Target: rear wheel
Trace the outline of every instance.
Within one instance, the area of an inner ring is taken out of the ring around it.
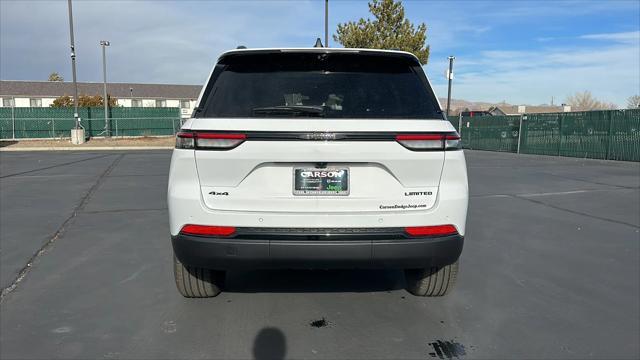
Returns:
[[[188,298],[196,298],[215,297],[221,292],[225,277],[225,272],[183,265],[174,254],[174,275],[177,288],[181,295]]]
[[[405,277],[407,285],[407,291],[414,295],[430,297],[443,296],[450,292],[454,285],[457,277],[458,269],[458,260],[454,263],[443,267],[433,267],[421,269],[409,269],[405,270]]]

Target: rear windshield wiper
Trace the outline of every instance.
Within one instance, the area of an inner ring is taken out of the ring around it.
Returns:
[[[323,117],[326,115],[324,106],[300,105],[284,105],[282,106],[262,107],[254,108],[252,111],[254,115],[263,115],[286,116],[293,116],[297,115],[308,116]]]

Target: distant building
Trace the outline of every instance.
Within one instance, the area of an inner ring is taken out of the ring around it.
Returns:
[[[129,107],[174,107],[181,108],[181,117],[187,117],[191,115],[202,86],[198,85],[152,84],[121,83],[107,83],[107,94],[117,99],[118,106]],[[0,80],[0,107],[49,107],[57,97],[68,95],[73,97],[74,91],[73,82],[34,81],[12,81]],[[85,82],[78,82],[78,94],[91,96],[98,95],[103,96],[103,83]]]
[[[566,106],[540,105],[536,106],[524,105],[501,105],[490,107],[487,111],[495,116],[508,115],[518,115],[526,113],[546,113],[567,112],[571,111],[571,106]]]

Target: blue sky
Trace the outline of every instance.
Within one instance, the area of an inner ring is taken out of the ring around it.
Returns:
[[[597,98],[623,106],[629,96],[640,93],[640,0],[541,1],[404,1],[407,17],[415,23],[424,22],[428,25],[428,43],[431,47],[431,58],[425,69],[440,97],[446,96],[445,71],[449,54],[456,56],[453,97],[464,100],[536,104],[549,103],[553,95],[557,104],[576,91],[590,90]],[[74,10],[79,81],[102,81],[99,39],[109,39],[113,45],[108,49],[109,81],[125,82],[202,84],[218,54],[240,44],[250,47],[288,47],[311,46],[316,38],[323,36],[323,1],[102,1],[74,0]],[[0,0],[0,79],[45,80],[50,72],[57,71],[70,81],[69,39],[66,1],[22,1]],[[334,30],[338,23],[369,16],[366,1],[330,1],[330,30]]]

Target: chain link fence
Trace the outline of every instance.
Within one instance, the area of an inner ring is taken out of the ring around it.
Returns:
[[[63,138],[70,137],[70,130],[75,127],[74,108],[24,108],[20,107],[12,108],[2,107],[0,111],[0,139],[12,139]],[[108,110],[110,136],[147,136],[174,135],[181,127],[180,108],[133,108],[115,107]],[[106,136],[104,108],[79,108],[80,123],[85,129],[86,135],[92,137]]]
[[[461,135],[464,148],[472,149],[546,155],[632,161],[640,161],[640,109],[626,109],[624,110],[613,110],[555,113],[526,114],[511,116],[480,116],[452,118],[451,121]]]

